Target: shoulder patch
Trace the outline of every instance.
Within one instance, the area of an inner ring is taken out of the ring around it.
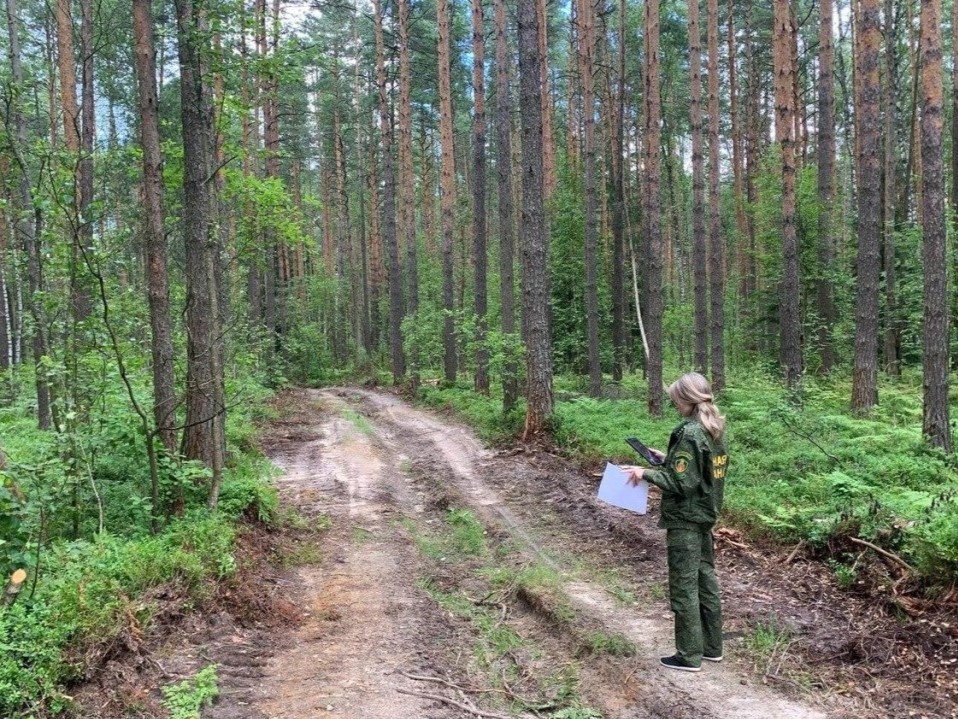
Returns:
[[[688,467],[692,460],[692,456],[684,452],[675,453],[672,463],[673,468],[677,474],[683,474],[687,471]]]

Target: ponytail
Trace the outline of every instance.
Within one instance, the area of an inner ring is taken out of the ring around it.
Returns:
[[[691,417],[698,421],[714,440],[720,440],[724,434],[725,424],[725,418],[720,413],[714,402],[712,391],[707,379],[699,373],[686,373],[668,387],[668,394],[675,404],[691,408]]]

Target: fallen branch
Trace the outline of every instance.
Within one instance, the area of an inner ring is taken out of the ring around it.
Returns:
[[[401,670],[399,673],[406,678],[416,681],[428,682],[432,682],[444,685],[461,692],[465,689],[445,679],[438,677],[411,674]]]
[[[848,537],[849,541],[854,543],[871,549],[896,563],[909,572],[914,573],[915,571],[907,562],[897,555],[886,550],[868,541],[855,537]]]
[[[483,711],[474,706],[465,704],[441,695],[396,688],[397,692],[402,694],[409,695],[432,700],[451,705],[468,712],[476,716],[488,719],[513,719],[512,717],[497,713]]]
[[[805,540],[800,540],[793,549],[785,561],[786,565],[790,564],[795,558],[800,550],[805,546]]]
[[[22,569],[17,569],[11,576],[5,589],[3,598],[1,604],[5,607],[12,605],[16,600],[27,577],[26,571]]]

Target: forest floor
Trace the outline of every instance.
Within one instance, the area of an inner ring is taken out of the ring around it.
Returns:
[[[755,549],[730,530],[718,530],[717,560],[726,616],[726,660],[692,675],[658,667],[657,658],[672,652],[672,623],[666,596],[664,532],[656,528],[655,504],[646,518],[608,507],[593,499],[598,478],[544,448],[487,449],[459,422],[414,407],[385,391],[350,388],[290,391],[276,400],[280,418],[264,429],[263,450],[284,472],[277,480],[282,502],[299,526],[282,538],[246,537],[247,561],[218,613],[194,618],[191,630],[171,632],[149,659],[154,682],[170,683],[214,662],[218,666],[220,697],[203,715],[212,719],[382,719],[521,716],[572,719],[667,717],[675,719],[794,719],[870,717],[957,717],[955,665],[925,660],[954,626],[941,620],[907,623],[838,590],[827,570],[787,550]],[[156,699],[143,688],[137,716],[156,716]]]

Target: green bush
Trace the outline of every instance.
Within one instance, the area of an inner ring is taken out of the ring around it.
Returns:
[[[77,541],[57,544],[42,560],[41,566],[46,568],[31,598],[32,588],[25,589],[21,600],[8,609],[0,609],[0,717],[18,717],[42,710],[57,711],[64,704],[63,683],[80,675],[86,668],[81,663],[87,647],[106,644],[134,621],[141,627],[149,624],[156,608],[138,599],[149,589],[168,584],[186,596],[199,598],[208,592],[212,581],[234,573],[233,550],[236,529],[222,516],[196,513],[176,522],[160,535],[135,539],[126,539],[104,534],[91,541]]]

